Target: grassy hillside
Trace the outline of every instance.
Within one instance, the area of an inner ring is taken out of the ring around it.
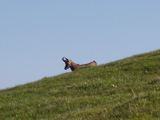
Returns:
[[[142,120],[151,119],[158,119],[160,116],[160,50],[152,52],[135,56],[95,67],[84,67],[77,70],[73,72],[62,74],[58,76],[48,78],[44,78],[36,82],[31,83],[0,91],[0,120],[7,119],[11,120],[18,119],[35,119],[64,120],[97,119],[95,120],[104,119],[144,119]]]

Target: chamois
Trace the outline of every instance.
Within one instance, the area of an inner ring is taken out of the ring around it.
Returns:
[[[64,57],[63,56],[62,61],[66,62],[65,63],[65,65],[64,69],[67,70],[69,68],[73,71],[78,68],[82,66],[89,66],[89,65],[93,66],[97,66],[97,65],[96,61],[91,62],[86,64],[80,64],[82,65],[78,64],[77,64],[68,59]]]

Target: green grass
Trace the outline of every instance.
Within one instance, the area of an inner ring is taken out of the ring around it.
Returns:
[[[47,77],[35,82],[6,89],[0,91],[0,120],[18,120],[22,119],[53,120],[80,120],[87,119],[100,120],[107,119],[124,120],[131,119],[135,120],[158,119],[160,116],[160,50],[149,53],[138,55],[111,63],[100,65],[96,67],[83,67],[73,72],[67,73],[52,77],[48,78]]]

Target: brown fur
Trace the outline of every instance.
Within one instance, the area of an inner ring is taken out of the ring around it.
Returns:
[[[64,60],[64,56],[62,59],[65,63],[65,68],[63,69],[67,70],[69,68],[73,71],[78,68],[82,66],[89,66],[89,65],[93,66],[97,66],[97,65],[96,61],[95,61],[85,64],[80,65],[75,63],[70,60],[66,58]]]

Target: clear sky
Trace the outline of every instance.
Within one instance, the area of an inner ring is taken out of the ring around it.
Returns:
[[[64,62],[60,59],[65,56],[75,62],[81,64],[90,62],[96,60],[99,65],[107,63],[138,54],[152,51],[160,49],[160,0],[0,0],[0,89],[3,89],[39,80],[45,77],[49,77],[61,74],[66,72],[70,72],[70,69],[66,71],[64,69]]]

